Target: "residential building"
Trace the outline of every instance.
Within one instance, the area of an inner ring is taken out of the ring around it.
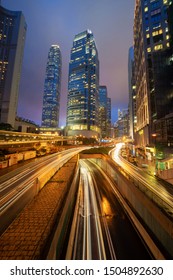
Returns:
[[[43,104],[42,115],[42,127],[51,128],[57,128],[59,125],[59,115],[60,101],[61,81],[62,61],[60,47],[57,45],[52,45],[49,50],[47,63],[46,70],[46,74],[44,86]]]
[[[150,145],[153,141],[152,135],[155,133],[155,122],[172,112],[173,104],[172,84],[169,79],[171,75],[170,62],[170,33],[168,21],[168,17],[171,0],[136,0],[134,22],[134,51],[136,98],[136,104],[137,124],[136,128],[137,132],[137,141],[138,145],[143,146]]]
[[[23,57],[26,33],[27,27],[24,16],[21,11],[11,11],[4,8],[0,5],[0,123],[8,123],[14,126],[18,103],[19,88],[21,73]]]
[[[73,46],[71,50],[71,54],[69,66],[68,96],[67,107],[67,127],[68,135],[81,135],[89,138],[94,137],[98,137],[100,130],[99,131],[98,108],[99,80],[99,66],[98,53],[95,41],[93,34],[89,29],[76,35],[73,42]]]

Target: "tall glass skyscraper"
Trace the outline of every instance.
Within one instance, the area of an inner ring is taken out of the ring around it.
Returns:
[[[17,109],[20,78],[21,73],[23,56],[25,40],[27,26],[22,12],[18,11],[11,11],[4,8],[0,5],[0,122],[8,123],[14,126]]]
[[[51,128],[57,128],[59,124],[59,115],[60,99],[61,81],[62,61],[60,47],[57,45],[52,45],[49,51],[48,56],[46,71],[46,76],[44,86],[43,104],[42,115],[42,127]]]
[[[69,65],[68,97],[67,110],[67,123],[68,135],[82,135],[87,137],[98,136],[99,132],[98,121],[98,103],[99,81],[99,65],[98,54],[94,37],[92,31],[87,30],[82,32],[75,36],[73,43],[73,46],[71,50],[71,57]]]

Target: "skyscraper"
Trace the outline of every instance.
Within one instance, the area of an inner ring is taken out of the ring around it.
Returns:
[[[129,118],[128,109],[121,109],[123,110],[118,109],[118,119],[114,126],[115,128],[115,137],[121,137],[128,136],[129,134]]]
[[[107,87],[105,86],[99,86],[99,100],[98,98],[99,102],[99,126],[101,130],[101,137],[103,138],[107,136]]]
[[[109,97],[107,97],[107,135],[108,137],[112,137],[111,134],[112,136],[111,129],[112,125],[111,110],[112,106],[111,105],[111,98]]]
[[[136,112],[136,96],[135,87],[134,70],[134,51],[133,47],[131,47],[129,48],[128,65],[128,76],[129,94],[129,136],[133,139],[135,138],[136,126],[137,121]]]
[[[43,104],[42,115],[42,127],[51,128],[57,128],[59,124],[59,116],[60,98],[61,82],[62,60],[61,56],[60,47],[57,45],[52,45],[49,50],[47,63],[46,70],[46,74],[44,86]]]
[[[15,119],[17,110],[18,100],[19,86],[21,73],[22,63],[24,48],[26,32],[27,26],[22,12],[18,11],[11,11],[4,8],[0,5],[0,122],[8,123],[14,126]]]
[[[68,97],[67,110],[67,123],[68,135],[81,135],[85,136],[89,138],[93,136],[97,136],[99,132],[98,121],[98,102],[99,80],[99,65],[98,54],[94,37],[92,31],[87,30],[82,32],[75,36],[73,43],[73,46],[71,50],[71,57],[69,65]]]
[[[159,119],[171,112],[172,102],[172,90],[168,89],[168,80],[166,76],[166,70],[169,63],[170,63],[168,51],[170,47],[170,33],[168,23],[168,11],[171,0],[155,0],[151,1],[145,0],[136,0],[134,23],[134,48],[135,70],[136,97],[137,119],[137,141],[139,145],[144,146],[152,142],[152,135],[154,127],[154,123]]]
[[[111,99],[108,97],[107,92],[107,87],[105,86],[99,86],[99,99],[98,97],[99,103],[99,126],[101,130],[101,136],[102,138],[111,136],[110,135],[111,121]]]

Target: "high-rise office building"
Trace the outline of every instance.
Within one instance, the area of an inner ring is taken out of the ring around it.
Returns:
[[[112,106],[111,105],[111,99],[109,96],[107,99],[107,135],[108,137],[112,137],[112,133],[111,131],[112,125],[111,110]]]
[[[118,109],[118,119],[116,123],[114,124],[115,136],[116,137],[121,137],[128,136],[129,134],[129,116],[128,109],[121,109],[123,110]]]
[[[98,102],[99,80],[99,65],[98,54],[94,37],[92,31],[87,30],[82,32],[75,36],[73,43],[73,46],[71,50],[71,56],[69,66],[68,96],[67,109],[67,123],[68,135],[81,135],[85,136],[89,138],[95,136],[97,137],[99,133],[98,120]]]
[[[4,8],[0,5],[0,122],[4,123],[8,123],[14,126],[17,111],[19,88],[20,80],[22,64],[24,48],[26,32],[27,26],[22,12],[18,11],[11,11]]]
[[[135,139],[136,125],[137,121],[136,112],[136,93],[135,88],[134,69],[134,48],[132,47],[129,48],[128,63],[128,77],[129,95],[129,137],[130,135],[131,139]]]
[[[98,100],[99,106],[99,126],[101,130],[101,136],[102,138],[111,136],[110,135],[111,121],[111,100],[107,95],[107,87],[105,86],[99,86],[99,96]]]
[[[168,86],[168,78],[166,75],[166,69],[170,62],[168,51],[170,47],[170,33],[168,23],[168,12],[171,1],[169,0],[136,0],[134,23],[134,48],[135,70],[136,97],[137,119],[137,141],[139,145],[144,146],[152,142],[152,136],[154,128],[154,123],[159,119],[170,113],[172,105],[171,96],[172,92]]]
[[[57,45],[52,45],[49,50],[47,63],[46,70],[46,74],[44,86],[43,104],[42,115],[42,127],[51,128],[58,128],[59,122],[59,115],[60,99],[61,81],[62,61],[60,47]]]

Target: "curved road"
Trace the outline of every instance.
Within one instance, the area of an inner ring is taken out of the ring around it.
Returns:
[[[140,168],[130,163],[122,157],[120,156],[120,152],[122,145],[122,143],[116,144],[116,148],[111,151],[110,154],[112,158],[125,172],[128,175],[137,183],[141,184],[147,188],[153,194],[157,197],[157,200],[160,199],[160,203],[164,209],[168,212],[171,217],[173,217],[173,188],[170,184],[159,181],[158,178],[148,174]]]
[[[83,150],[87,148],[82,147],[80,148],[75,148],[67,150],[62,152],[47,156],[36,161],[31,162],[4,175],[0,179],[0,226],[1,224],[0,231],[0,235],[7,226],[8,226],[15,216],[19,213],[29,200],[33,198],[38,192],[38,180],[44,176],[46,177],[53,169],[57,171],[59,166],[60,167],[72,157],[77,154]]]
[[[153,258],[145,244],[132,225],[114,193],[106,176],[91,160],[80,160],[80,170],[81,174],[76,211],[74,217],[72,224],[76,223],[76,227],[71,234],[75,235],[74,236],[73,249],[71,259],[98,259],[102,260],[107,259],[107,260],[114,259],[127,259],[131,260],[136,259],[151,259]]]

